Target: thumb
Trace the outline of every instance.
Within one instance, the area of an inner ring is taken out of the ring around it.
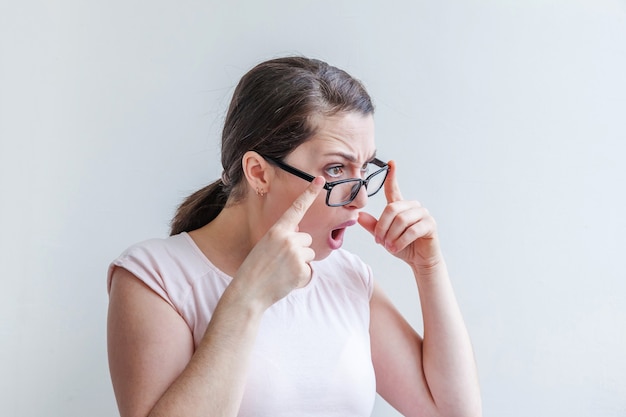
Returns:
[[[375,228],[378,222],[375,217],[368,213],[362,212],[360,212],[358,218],[358,223],[371,234],[374,235]]]

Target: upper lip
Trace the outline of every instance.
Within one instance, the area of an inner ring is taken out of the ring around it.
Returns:
[[[357,220],[356,219],[352,219],[342,223],[333,229],[334,230],[345,228],[355,225],[357,222]]]

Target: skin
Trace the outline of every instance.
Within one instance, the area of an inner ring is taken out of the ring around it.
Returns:
[[[109,360],[114,389],[122,417],[167,416],[236,416],[243,393],[249,358],[264,310],[294,289],[306,285],[311,277],[310,261],[325,258],[332,250],[327,241],[333,230],[346,221],[356,220],[390,253],[408,264],[417,283],[424,322],[424,337],[416,334],[377,285],[372,295],[370,329],[372,354],[378,392],[405,416],[481,416],[480,395],[471,345],[452,288],[441,252],[434,219],[418,202],[404,200],[397,182],[395,163],[390,162],[390,171],[383,190],[388,204],[378,219],[362,210],[368,200],[364,188],[352,203],[342,207],[327,207],[325,201],[324,180],[333,181],[328,168],[340,164],[350,177],[361,177],[361,168],[375,154],[373,117],[349,113],[319,120],[318,133],[291,153],[285,162],[318,177],[310,183],[276,168],[254,152],[245,153],[241,163],[250,189],[243,202],[225,208],[214,221],[189,234],[213,264],[234,278],[219,302],[200,345],[194,350],[193,339],[188,326],[170,306],[122,267],[115,270],[110,295],[108,326]],[[264,191],[264,197],[256,196],[256,188]]]

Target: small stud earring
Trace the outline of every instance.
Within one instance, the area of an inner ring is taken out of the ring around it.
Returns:
[[[258,186],[256,189],[256,194],[260,197],[264,197],[265,193],[263,189],[260,189]]]

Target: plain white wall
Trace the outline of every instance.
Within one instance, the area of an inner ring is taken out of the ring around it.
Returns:
[[[623,258],[626,247],[626,164],[626,3],[622,0],[465,0],[376,2],[326,0],[322,1],[86,1],[0,0],[0,258],[2,286],[0,301],[0,416],[111,416],[117,413],[108,374],[105,344],[106,295],[105,274],[108,262],[129,244],[149,237],[166,236],[168,220],[183,197],[218,176],[219,127],[233,86],[245,71],[260,60],[293,52],[318,57],[343,68],[364,81],[376,101],[379,155],[398,162],[404,196],[422,201],[437,218],[454,283],[474,344],[481,377],[485,416],[622,416],[626,415],[626,287]],[[355,228],[345,245],[370,261],[382,284],[415,326],[421,328],[415,286],[406,268],[376,247],[365,233]],[[375,417],[399,415],[379,400]],[[378,212],[382,199],[375,199],[370,210]]]

